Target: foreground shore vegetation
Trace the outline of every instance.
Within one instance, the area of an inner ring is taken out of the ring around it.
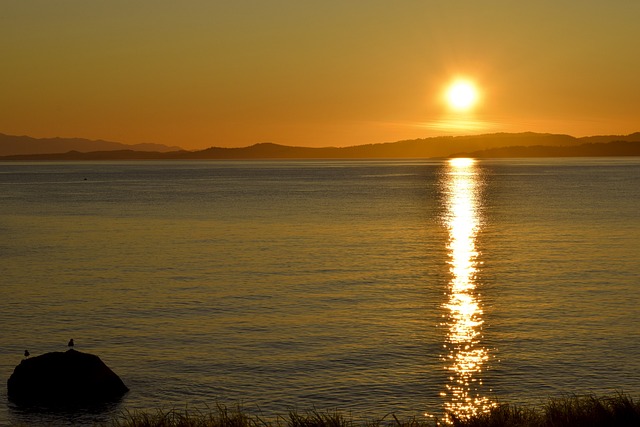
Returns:
[[[611,396],[599,397],[594,395],[576,396],[550,399],[546,404],[535,407],[506,404],[499,404],[490,411],[464,420],[451,415],[445,419],[431,418],[419,418],[399,419],[392,413],[376,420],[360,421],[337,411],[323,411],[312,410],[301,413],[294,411],[271,420],[266,420],[258,416],[248,415],[240,408],[231,409],[223,405],[218,405],[213,409],[205,411],[184,409],[160,410],[153,412],[125,412],[102,427],[439,427],[443,426],[464,427],[597,427],[640,426],[640,403],[635,401],[628,395],[621,393]]]

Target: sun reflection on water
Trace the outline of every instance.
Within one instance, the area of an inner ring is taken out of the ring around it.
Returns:
[[[477,284],[476,275],[479,255],[476,248],[476,236],[481,226],[479,214],[479,178],[475,161],[471,159],[451,159],[448,163],[444,183],[446,210],[444,221],[449,233],[448,248],[451,278],[447,291],[448,298],[444,306],[444,325],[447,329],[445,345],[445,366],[449,373],[448,382],[443,393],[445,410],[459,418],[465,418],[490,409],[494,404],[482,391],[482,372],[489,357],[487,349],[482,345],[483,310],[476,291]]]

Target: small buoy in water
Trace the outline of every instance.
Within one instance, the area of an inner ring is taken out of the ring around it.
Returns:
[[[31,355],[30,354],[28,350],[25,350],[24,353],[24,357],[27,358]]]
[[[68,346],[69,348],[73,348],[74,346],[74,340],[72,339],[70,339],[69,343],[68,341]]]

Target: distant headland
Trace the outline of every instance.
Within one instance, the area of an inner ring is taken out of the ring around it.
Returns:
[[[195,151],[188,151],[175,146],[171,147],[158,144],[148,144],[128,145],[114,142],[59,138],[37,139],[24,136],[13,136],[0,134],[0,161],[82,161],[105,160],[231,160],[274,159],[367,159],[469,157],[482,158],[531,157],[590,157],[613,156],[640,156],[640,132],[624,135],[608,135],[577,138],[569,135],[526,132],[522,133],[499,133],[463,136],[445,136],[343,147],[324,147],[318,148],[262,143],[240,148],[213,147]]]

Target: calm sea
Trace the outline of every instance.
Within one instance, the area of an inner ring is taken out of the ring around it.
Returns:
[[[17,407],[7,400],[5,385],[0,390],[0,424],[83,425],[104,421],[122,411],[242,405],[247,412],[269,417],[294,409],[338,409],[359,418],[379,418],[392,411],[399,416],[442,415],[446,409],[461,414],[482,410],[498,402],[533,404],[567,393],[608,393],[622,390],[640,398],[640,158],[618,159],[548,159],[460,161],[364,161],[1,163],[0,170],[0,376],[4,384],[27,348],[32,355],[65,350],[68,339],[74,338],[77,350],[98,354],[132,390],[117,405],[63,412]]]

